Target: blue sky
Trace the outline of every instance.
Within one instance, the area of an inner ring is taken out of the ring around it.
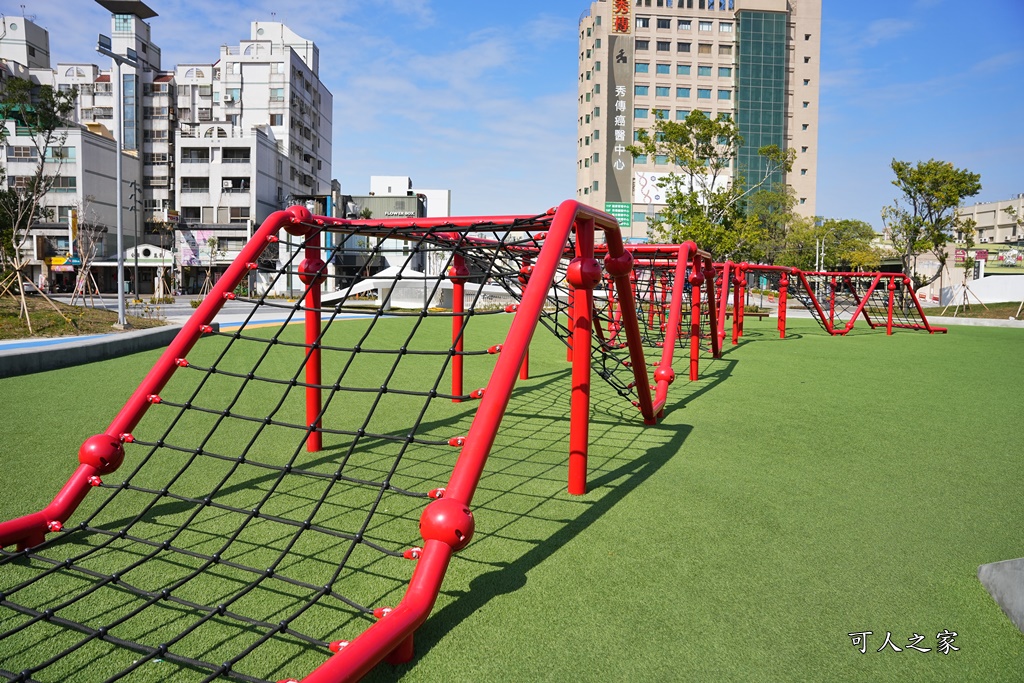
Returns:
[[[350,194],[367,192],[370,175],[410,175],[419,188],[451,188],[456,214],[521,213],[541,211],[575,195],[577,22],[588,2],[524,0],[511,3],[470,2],[462,0],[312,0],[287,4],[274,0],[146,0],[160,16],[150,20],[154,42],[162,48],[164,65],[215,61],[220,46],[248,38],[250,20],[279,20],[320,46],[321,77],[335,97],[333,174]],[[894,198],[889,161],[943,159],[981,174],[983,189],[976,201],[1000,200],[1024,190],[1024,0],[909,0],[887,3],[824,0],[823,15],[818,189],[817,212],[828,217],[864,219],[880,230],[879,209]],[[93,50],[97,33],[110,31],[109,14],[91,0],[27,0],[25,12],[50,31],[53,61],[105,62]],[[21,14],[8,4],[2,12]]]

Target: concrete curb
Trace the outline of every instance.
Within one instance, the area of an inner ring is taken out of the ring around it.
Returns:
[[[0,378],[29,374],[115,358],[134,353],[167,346],[180,330],[182,325],[168,325],[161,327],[122,333],[115,333],[87,339],[70,338],[66,343],[51,343],[44,346],[6,349],[0,349]]]

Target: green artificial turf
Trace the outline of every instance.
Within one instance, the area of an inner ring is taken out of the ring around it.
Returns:
[[[948,335],[856,331],[844,339],[827,337],[810,321],[790,320],[788,339],[778,340],[773,321],[748,321],[745,341],[702,369],[702,380],[687,383],[682,359],[662,423],[643,427],[632,406],[595,377],[589,493],[578,498],[565,494],[569,381],[564,349],[542,328],[534,338],[530,380],[519,383],[474,501],[476,537],[452,562],[434,612],[417,634],[417,659],[399,667],[381,664],[369,680],[448,681],[764,680],[971,681],[1023,680],[1024,637],[1001,612],[976,579],[978,564],[1024,556],[1024,473],[1019,463],[1023,333],[1015,329],[953,327]],[[0,407],[8,420],[0,440],[4,473],[0,517],[6,518],[44,506],[74,468],[78,444],[105,427],[157,356],[150,354],[0,381]],[[308,507],[317,487],[247,473],[225,494],[239,507],[266,495],[273,512],[286,516]],[[350,577],[353,588],[390,605],[398,599],[409,566],[370,557]],[[415,490],[444,485],[457,450],[420,446],[409,451],[401,481]],[[50,669],[39,680],[99,680],[124,666],[123,654],[98,646]],[[418,506],[397,501],[374,522],[373,534],[396,544],[417,542]],[[232,656],[253,639],[212,624],[182,646],[215,662]],[[425,417],[426,432],[438,436],[466,434],[475,404],[435,401]],[[255,566],[272,560],[283,539],[271,525],[256,525],[231,546],[240,560]],[[273,675],[301,677],[328,654],[280,638],[273,651],[287,660],[266,666]],[[316,582],[329,572],[330,543],[316,538],[288,555],[288,570]],[[17,670],[65,642],[55,629],[51,638],[0,643],[0,668]],[[133,527],[159,538],[184,522],[196,507],[167,502]],[[422,402],[390,394],[375,417],[377,430],[398,429]],[[215,603],[249,578],[222,566],[204,580],[196,598]],[[202,551],[219,546],[221,514],[210,510],[184,531]],[[245,608],[273,621],[308,596],[282,589]],[[166,485],[185,458],[164,450],[138,474],[151,486]],[[127,491],[115,510],[101,510],[95,524],[121,529],[148,499]],[[137,580],[154,586],[197,565],[157,558],[141,565]],[[146,664],[126,680],[199,680],[183,667],[167,662]],[[199,488],[224,474],[225,464],[213,461],[188,467],[174,486]],[[353,635],[368,622],[337,611],[338,623],[303,624],[326,639]],[[485,347],[499,340],[510,316],[474,319],[470,341]],[[366,416],[366,396],[347,396],[326,426],[338,428]],[[398,385],[429,388],[440,368],[433,359],[394,377]],[[257,442],[262,458],[289,458],[285,430],[271,430]],[[134,603],[116,590],[102,590],[103,618],[116,618]],[[377,447],[356,454],[354,465],[377,473],[391,450]],[[227,448],[253,431],[245,423],[216,434],[208,448]],[[484,384],[493,357],[468,358],[469,388]],[[295,349],[283,349],[283,359],[260,368],[281,378],[297,369]],[[125,467],[104,479],[115,484],[146,456],[144,447],[132,446]],[[189,359],[200,364],[216,356],[225,342],[208,338]],[[172,638],[176,621],[171,608],[166,619],[138,638]],[[213,417],[189,414],[180,438],[204,433]],[[229,397],[239,380],[216,376],[209,391]],[[958,632],[949,655],[935,652],[937,632]],[[329,449],[307,465],[329,471],[339,453]],[[392,345],[411,323],[399,320],[379,340]],[[352,511],[333,501],[324,519],[344,520]],[[438,327],[416,343],[444,345],[445,330]],[[847,633],[872,631],[863,655]],[[76,586],[51,580],[40,593],[72,592]],[[287,401],[282,414],[301,421],[300,401]],[[877,652],[888,631],[902,652]],[[153,407],[151,432],[170,423]],[[928,654],[905,648],[916,632]],[[362,355],[365,373],[383,361]],[[126,542],[118,555],[140,551]],[[183,377],[179,392],[193,388]]]

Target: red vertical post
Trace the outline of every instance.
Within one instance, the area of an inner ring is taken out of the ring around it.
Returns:
[[[706,293],[710,326],[709,335],[711,339],[711,345],[713,358],[721,358],[721,342],[714,327],[718,318],[716,291],[715,292],[716,273],[714,265],[710,258],[704,261],[704,269],[703,271],[705,279]]]
[[[896,286],[895,279],[894,277],[890,277],[888,288],[889,295],[888,300],[887,331],[887,335],[892,335],[893,321],[894,305]]]
[[[722,288],[718,308],[718,320],[714,321],[717,325],[717,332],[720,344],[724,343],[726,334],[725,329],[729,299],[729,291],[731,284],[733,262],[728,261],[723,264],[722,283]]]
[[[733,288],[733,311],[732,344],[736,345],[742,335],[742,324],[743,290],[741,284],[744,271],[742,263],[736,269],[732,282]]]
[[[738,308],[736,314],[738,317],[738,323],[739,337],[743,337],[745,318],[746,282],[748,263],[742,263],[738,269],[736,277],[737,281],[736,284],[739,290],[738,301]]]
[[[456,253],[447,274],[453,283],[452,318],[452,338],[454,353],[451,360],[452,376],[452,402],[459,403],[464,392],[463,381],[463,360],[464,338],[463,329],[465,321],[465,284],[469,275],[469,271],[465,264],[465,259],[461,254]]]
[[[783,272],[780,278],[780,288],[778,308],[778,329],[780,334],[780,338],[785,338],[786,330],[786,321],[787,299],[788,286],[789,282],[787,274]]]
[[[573,322],[575,318],[575,300],[576,296],[575,289],[570,282],[569,284],[567,298],[567,307],[568,319],[567,324],[569,331],[567,338],[567,349],[566,360],[571,363],[573,359]]]
[[[689,279],[691,286],[690,337],[690,360],[689,377],[691,381],[696,381],[699,377],[700,333],[701,299],[701,287],[704,282],[704,275],[700,267],[700,257],[695,248],[692,255],[692,264]]]
[[[308,452],[319,452],[322,448],[322,420],[320,416],[322,405],[321,372],[322,374],[320,341],[321,331],[321,285],[325,279],[326,264],[320,257],[320,231],[314,231],[307,237],[304,258],[299,267],[299,278],[307,287],[304,303],[305,307],[305,340],[307,348],[306,373],[306,424],[310,431],[306,441],[306,447]]]
[[[829,321],[830,327],[834,327],[835,307],[836,297],[837,281],[835,276],[832,276],[830,282],[829,316]]]
[[[577,294],[571,323],[572,337],[572,379],[570,421],[570,448],[568,474],[568,492],[573,495],[583,495],[587,488],[587,458],[589,434],[589,400],[590,396],[593,292],[602,275],[601,263],[593,258],[594,244],[594,221],[591,217],[577,220],[576,256],[570,263],[567,270],[567,279]]]

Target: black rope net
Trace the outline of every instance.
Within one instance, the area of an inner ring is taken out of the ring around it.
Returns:
[[[855,316],[866,322],[871,328],[886,327],[889,314],[890,281],[894,284],[892,314],[893,326],[917,329],[927,326],[914,302],[912,292],[902,279],[879,276],[873,273],[862,276],[845,274],[819,273],[805,273],[807,287],[802,286],[791,277],[791,294],[809,310],[816,321],[827,331],[841,332],[856,321]],[[812,292],[821,312],[814,306],[811,297]]]
[[[331,655],[331,643],[358,636],[375,618],[374,610],[397,603],[411,575],[420,514],[435,488],[447,481],[472,414],[472,392],[485,385],[511,316],[503,315],[520,291],[519,272],[541,245],[531,236],[547,229],[547,214],[508,225],[379,228],[370,233],[318,229],[306,241],[283,234],[276,253],[264,252],[261,265],[277,260],[282,266],[255,274],[234,299],[249,306],[238,326],[208,335],[191,351],[134,431],[122,468],[101,481],[61,532],[29,551],[3,550],[0,559],[0,678],[17,681],[272,681],[305,675]],[[334,289],[315,311],[323,327],[314,344],[323,354],[321,427],[307,423],[305,367],[311,351],[300,322],[309,312],[299,267],[309,244],[318,244]],[[436,276],[454,266],[457,253],[469,264],[465,313],[452,313],[450,279]],[[457,355],[466,356],[466,392],[451,393],[450,366]],[[554,294],[546,323],[560,330],[563,302]],[[453,315],[468,348],[460,353],[451,339]],[[321,433],[323,450],[308,453],[306,443],[313,430]]]

